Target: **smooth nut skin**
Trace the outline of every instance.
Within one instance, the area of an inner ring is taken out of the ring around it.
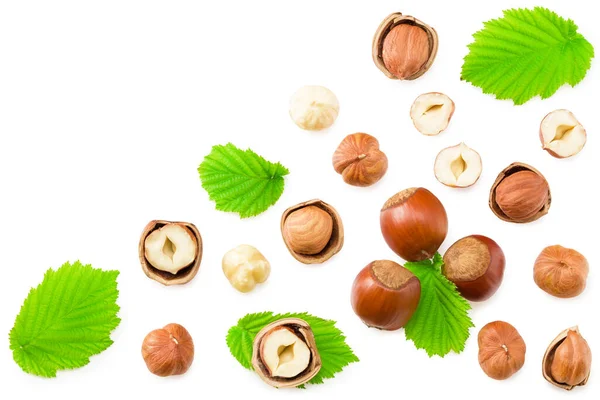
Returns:
[[[415,262],[425,260],[433,257],[445,239],[448,231],[448,218],[444,207],[437,197],[425,188],[410,188],[396,194],[385,203],[380,213],[380,223],[383,236],[387,244],[394,252],[407,261]]]
[[[386,155],[379,148],[379,141],[374,137],[365,133],[356,133],[347,136],[340,144],[334,154],[332,162],[336,172],[342,175],[344,182],[354,186],[364,187],[369,186],[377,182],[383,177],[387,170],[388,166],[388,160]]]
[[[261,252],[252,246],[248,245],[241,245],[225,253],[222,262],[222,268],[226,277],[234,288],[243,293],[251,292],[257,284],[263,283],[268,279],[271,269],[270,264]]]
[[[418,307],[421,293],[421,287],[419,279],[408,270],[395,262],[384,260],[371,262],[358,274],[353,284],[351,296],[351,303],[354,311],[361,320],[368,326],[391,331],[399,329],[406,325]]]
[[[315,206],[308,206],[292,212],[288,217],[283,228],[283,234],[285,239],[296,253],[311,255],[317,254],[322,251],[330,240],[333,229],[333,219],[327,212]]]
[[[554,245],[545,248],[536,259],[534,266],[534,281],[540,288],[549,294],[561,298],[570,298],[575,297],[582,293],[585,288],[589,270],[589,265],[587,259],[581,254],[575,250],[558,245]]]
[[[557,337],[549,346],[544,356],[542,365],[543,376],[547,381],[556,386],[566,390],[571,390],[575,387],[585,385],[588,381],[590,375],[592,358],[591,350],[587,342],[581,335],[577,327],[573,327],[562,332]]]
[[[182,326],[178,324],[168,324],[164,328],[155,330],[149,333],[145,338],[142,345],[142,356],[149,370],[154,374],[163,377],[174,375],[180,375],[186,373],[193,361],[194,357],[194,346],[192,338],[188,331]]]
[[[502,380],[507,379],[521,369],[525,361],[526,346],[524,340],[515,328],[511,324],[501,321],[496,321],[486,324],[480,331],[478,337],[479,352],[478,357],[481,368],[489,377],[498,380]]]
[[[329,128],[335,121],[339,112],[339,103],[337,98],[333,92],[325,87],[310,85],[301,88],[292,96],[290,103],[289,114],[296,125],[302,129],[312,131],[319,131]]]
[[[459,240],[448,249],[444,256],[444,264],[441,272],[456,285],[462,296],[471,301],[483,301],[489,299],[498,289],[502,282],[506,263],[504,252],[494,240],[482,235],[472,235]]]

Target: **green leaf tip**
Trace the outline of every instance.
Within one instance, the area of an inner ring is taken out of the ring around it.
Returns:
[[[91,356],[101,353],[113,343],[109,335],[119,324],[121,320],[116,316],[120,309],[116,302],[118,297],[117,282],[119,271],[104,271],[76,261],[72,264],[66,263],[56,270],[48,269],[42,282],[36,287],[31,289],[16,318],[14,326],[9,334],[10,348],[13,352],[13,359],[24,372],[43,377],[55,377],[58,370],[79,368],[88,364]]]
[[[484,23],[484,28],[473,35],[475,41],[468,45],[469,51],[462,66],[461,79],[469,82],[487,94],[492,94],[498,99],[512,99],[515,105],[521,105],[538,95],[543,99],[551,97],[562,86],[567,84],[573,87],[582,81],[590,67],[594,54],[594,48],[578,31],[578,26],[570,19],[566,19],[545,7],[536,7],[532,9],[513,9],[505,10],[502,18],[493,19]]]
[[[273,163],[266,160],[250,149],[242,150],[230,143],[225,145],[215,145],[199,166],[198,171],[203,187],[208,193],[210,200],[215,201],[217,210],[238,213],[241,218],[247,218],[260,214],[276,203],[284,191],[284,176],[289,175],[289,170],[280,163]]]

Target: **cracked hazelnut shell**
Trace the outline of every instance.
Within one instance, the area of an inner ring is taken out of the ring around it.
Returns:
[[[591,363],[592,359],[591,350],[587,342],[580,334],[578,327],[574,327],[561,332],[551,343],[545,353],[542,364],[542,370],[544,378],[553,385],[566,390],[571,390],[577,386],[582,386],[587,384],[591,370]]]
[[[494,321],[484,326],[480,331],[478,335],[478,340],[479,350],[478,357],[481,368],[489,377],[498,380],[503,380],[507,379],[521,369],[525,362],[526,346],[523,339],[516,329],[509,323],[502,321]]]
[[[379,148],[379,141],[374,137],[365,133],[356,133],[347,136],[340,144],[334,154],[332,162],[336,172],[342,175],[344,181],[349,185],[364,187],[372,185],[380,180],[385,174],[388,168],[388,160],[386,155]]]
[[[304,264],[314,264],[323,263],[340,251],[343,246],[344,238],[343,224],[340,216],[332,206],[318,199],[314,199],[288,208],[283,214],[281,220],[281,228],[282,236],[288,250],[293,257]]]
[[[201,235],[195,225],[187,222],[176,222],[161,220],[154,220],[149,222],[143,231],[138,245],[139,257],[143,272],[150,278],[166,286],[184,284],[192,280],[198,272],[202,258],[203,247]],[[146,239],[154,232],[170,224],[174,224],[184,228],[190,235],[195,246],[196,246],[195,257],[190,264],[180,269],[174,274],[160,269],[153,265],[146,255]]]
[[[561,298],[569,298],[576,297],[584,291],[589,271],[589,264],[586,258],[580,253],[575,250],[558,245],[553,245],[545,248],[536,259],[534,266],[534,280],[537,285],[548,294]]]
[[[274,322],[264,327],[256,336],[253,343],[252,365],[254,369],[264,382],[277,388],[294,387],[301,385],[311,380],[319,371],[321,367],[321,361],[311,327],[305,320],[294,318],[286,318]],[[286,372],[274,371],[274,367],[285,370]],[[295,364],[290,368],[285,368],[287,364]],[[301,371],[292,376],[287,376],[297,371]],[[306,350],[308,350],[308,357],[306,357]],[[302,360],[295,360],[301,356]]]
[[[390,79],[413,80],[423,75],[432,65],[437,54],[438,46],[438,35],[434,28],[411,16],[405,16],[398,12],[391,14],[381,23],[374,36],[372,48],[372,55],[376,66]]]
[[[552,199],[549,185],[544,176],[537,170],[531,166],[523,163],[513,163],[501,172],[498,176],[490,191],[489,204],[491,209],[496,216],[504,221],[518,223],[527,223],[532,222],[542,217],[547,214],[550,208]]]
[[[194,346],[192,338],[188,331],[181,325],[171,323],[160,329],[155,330],[147,334],[142,345],[142,356],[150,372],[156,375],[163,377],[174,375],[181,375],[187,372],[193,361],[194,357]]]

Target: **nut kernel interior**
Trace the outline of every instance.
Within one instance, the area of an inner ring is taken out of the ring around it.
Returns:
[[[149,234],[146,238],[144,244],[146,258],[151,265],[159,270],[168,272],[174,275],[193,262],[197,254],[196,245],[190,231],[180,224],[171,223],[165,225]]]
[[[434,172],[438,181],[447,186],[452,187],[468,187],[477,182],[481,174],[482,168],[482,163],[480,155],[474,150],[463,143],[459,144],[442,150],[436,158],[434,166]]]
[[[262,346],[262,357],[265,364],[272,376],[279,377],[290,378],[298,375],[304,371],[309,365],[311,354],[307,345],[295,334],[288,327],[281,327],[272,331],[263,339]]]
[[[414,102],[411,108],[410,113],[411,118],[416,129],[421,133],[428,136],[436,136],[447,128],[454,112],[455,106],[453,101],[446,95],[442,93],[432,92],[420,95]]]
[[[576,118],[572,112],[561,108],[550,113],[542,120],[540,127],[540,137],[543,149],[555,157],[560,158],[565,158],[570,157],[580,152],[586,144],[587,138],[586,130]]]

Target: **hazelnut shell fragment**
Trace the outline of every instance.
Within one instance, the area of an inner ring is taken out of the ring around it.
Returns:
[[[274,322],[264,327],[256,336],[253,343],[252,365],[254,369],[264,382],[277,388],[294,387],[301,385],[311,380],[319,371],[321,367],[321,360],[310,325],[305,320],[294,318],[286,318]],[[292,377],[287,377],[273,376],[270,371],[262,353],[263,348],[263,342],[268,335],[277,330],[282,328],[290,330],[300,340],[307,346],[310,352],[310,356],[307,367],[297,375]]]
[[[282,215],[280,227],[283,239],[290,254],[297,260],[305,264],[317,264],[325,262],[341,250],[344,242],[344,232],[341,218],[335,209],[330,205],[318,199],[313,199],[288,208]],[[309,212],[302,211],[302,215],[298,217],[294,216],[295,212],[314,206]],[[327,214],[330,218],[325,218]],[[313,253],[316,249],[318,252]]]
[[[174,222],[162,220],[154,220],[149,222],[144,229],[140,239],[138,248],[139,252],[139,257],[142,268],[147,277],[167,286],[185,284],[193,279],[197,273],[199,269],[202,257],[203,248],[202,239],[199,231],[194,224],[186,222]],[[196,257],[189,265],[181,269],[175,274],[158,269],[152,265],[146,256],[145,242],[147,237],[153,232],[169,224],[176,224],[185,228],[191,236],[197,248]]]
[[[145,338],[142,345],[142,356],[150,372],[156,375],[163,377],[174,375],[181,375],[187,372],[193,361],[194,357],[194,346],[192,338],[188,331],[182,325],[171,323],[162,328],[150,332]]]
[[[340,144],[334,154],[332,162],[336,172],[342,175],[344,181],[349,185],[364,187],[369,186],[377,182],[383,177],[387,170],[388,166],[388,160],[386,155],[379,148],[379,141],[374,137],[365,133],[357,133],[346,136]]]
[[[515,223],[527,223],[535,221],[548,213],[551,205],[552,198],[550,188],[544,176],[536,169],[528,164],[516,162],[507,167],[499,174],[490,191],[489,201],[489,205],[493,213],[502,220]]]
[[[411,16],[405,16],[398,12],[391,14],[381,23],[374,36],[372,48],[372,55],[376,66],[390,79],[413,80],[423,75],[432,65],[437,54],[438,46],[438,35],[434,28]],[[425,35],[420,32],[411,28],[419,28]]]
[[[562,332],[554,339],[545,352],[542,363],[542,372],[545,379],[550,383],[558,387],[569,391],[578,386],[582,386],[587,384],[591,371],[591,350],[587,342],[580,334],[578,327],[572,327]]]

